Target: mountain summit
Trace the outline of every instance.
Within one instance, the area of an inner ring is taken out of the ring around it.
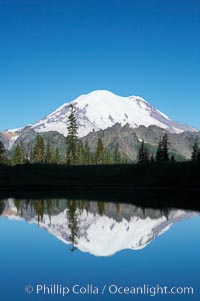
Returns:
[[[71,103],[75,105],[77,109],[77,118],[79,126],[79,136],[81,137],[86,136],[89,132],[107,128],[112,126],[117,123],[119,123],[123,126],[126,124],[133,128],[143,125],[147,127],[151,125],[156,125],[172,133],[179,133],[185,131],[196,131],[195,129],[189,126],[180,124],[171,120],[164,114],[151,105],[145,100],[138,96],[134,96],[124,97],[116,95],[114,93],[104,90],[97,90],[80,96],[71,102],[66,103],[47,116],[31,126],[31,128],[37,132],[41,132],[56,131],[67,136],[67,123],[70,110],[70,105]]]

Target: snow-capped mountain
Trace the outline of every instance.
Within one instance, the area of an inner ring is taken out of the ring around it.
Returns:
[[[79,126],[79,136],[81,137],[85,136],[90,132],[94,130],[96,131],[101,129],[105,129],[112,126],[117,123],[122,125],[128,124],[133,128],[143,125],[147,127],[150,125],[156,125],[161,128],[163,128],[171,132],[179,133],[185,131],[196,131],[194,128],[174,122],[165,115],[152,106],[145,100],[138,96],[122,97],[105,90],[97,90],[88,94],[82,95],[71,102],[64,104],[46,117],[31,126],[31,128],[38,132],[56,131],[67,136],[67,128],[68,118],[70,111],[70,103],[74,104],[77,109],[77,118]]]
[[[103,213],[99,211],[98,202],[88,202],[85,209],[76,207],[71,222],[70,220],[69,207],[66,206],[66,201],[61,201],[60,209],[53,208],[55,212],[50,215],[46,211],[38,222],[38,215],[32,207],[28,205],[26,201],[20,201],[22,202],[17,210],[13,200],[11,199],[5,203],[5,207],[2,215],[16,219],[24,219],[30,223],[39,223],[40,227],[44,229],[61,241],[66,244],[72,244],[72,233],[74,236],[74,246],[83,252],[87,252],[96,256],[109,256],[125,249],[138,250],[145,247],[160,235],[169,229],[176,222],[195,216],[198,213],[179,210],[172,210],[164,214],[159,210],[145,209],[132,205],[124,204],[104,203],[103,208]],[[75,227],[72,232],[72,222]]]
[[[15,142],[17,140],[24,128],[18,128],[14,129],[11,129],[4,132],[0,133],[0,139],[2,135],[3,140],[2,138],[1,140],[3,141],[6,148],[9,149],[10,149]]]
[[[114,93],[104,90],[97,90],[90,93],[80,96],[74,100],[66,103],[44,118],[34,124],[21,128],[9,130],[0,133],[0,138],[6,147],[10,150],[20,136],[29,131],[48,133],[50,131],[57,132],[66,136],[67,134],[68,118],[71,109],[69,104],[73,104],[77,107],[76,115],[79,127],[78,132],[79,137],[83,137],[94,131],[104,130],[112,127],[117,124],[121,124],[121,126],[129,125],[129,127],[135,129],[141,126],[149,127],[149,126],[153,125],[172,133],[181,133],[185,131],[190,132],[199,132],[198,130],[187,125],[180,124],[171,120],[164,114],[151,105],[145,100],[138,96],[122,97],[114,94]]]

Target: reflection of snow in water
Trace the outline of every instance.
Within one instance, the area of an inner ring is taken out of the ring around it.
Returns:
[[[85,202],[80,206],[81,202],[78,202],[79,208],[72,202],[74,206],[70,216],[70,208],[66,208],[67,200],[60,200],[58,208],[54,205],[51,209],[51,216],[45,211],[39,223],[40,227],[46,230],[60,240],[67,244],[71,244],[73,236],[75,246],[80,250],[98,256],[107,256],[112,255],[122,250],[127,249],[138,250],[145,247],[157,237],[169,229],[174,223],[196,215],[198,213],[180,210],[171,210],[163,214],[160,210],[144,209],[133,205],[109,203]],[[17,211],[14,200],[10,199],[4,203],[6,204],[2,215],[12,218],[19,219],[24,219],[32,223],[38,223],[38,217],[35,209],[24,201],[19,202],[20,206]],[[84,204],[88,205],[84,209]],[[99,207],[101,203],[102,208]]]

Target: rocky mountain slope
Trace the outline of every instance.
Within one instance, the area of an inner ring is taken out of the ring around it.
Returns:
[[[183,160],[191,158],[192,146],[196,139],[200,140],[200,132],[183,132],[178,134],[176,133],[170,133],[163,129],[156,126],[148,126],[150,127],[140,126],[136,128],[132,128],[127,124],[123,127],[118,123],[113,126],[104,130],[95,131],[90,133],[87,136],[80,138],[84,144],[87,140],[90,147],[91,151],[95,151],[98,139],[101,138],[106,148],[112,153],[113,153],[117,143],[122,154],[126,155],[131,161],[135,161],[137,158],[138,150],[143,138],[148,147],[150,155],[156,153],[157,146],[160,139],[165,133],[168,133],[170,143],[169,148],[171,154],[175,154],[176,160]],[[14,142],[10,150],[11,152],[18,143],[22,145],[28,154],[32,145],[33,146],[37,132],[30,127],[27,127],[22,130],[19,137]],[[62,155],[64,155],[66,151],[66,139],[63,135],[55,131],[39,133],[43,137],[46,145],[49,141],[54,149],[58,146]],[[7,146],[9,143],[7,140]]]

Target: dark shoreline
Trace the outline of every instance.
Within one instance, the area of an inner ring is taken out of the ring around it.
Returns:
[[[156,208],[166,208],[166,207],[187,209],[192,210],[200,210],[200,164],[195,164],[191,162],[183,162],[179,163],[156,164],[138,165],[120,165],[76,166],[52,165],[20,165],[11,167],[9,166],[0,166],[0,198],[3,199],[11,197],[32,199],[43,198],[61,198],[82,199],[131,203],[140,206]]]
[[[30,191],[8,191],[0,192],[0,200],[4,200],[8,198],[23,199],[31,200],[54,199],[60,199],[83,200],[94,201],[111,202],[131,204],[141,207],[158,209],[169,208],[188,210],[200,211],[199,192],[187,191],[154,190],[134,190],[131,194],[124,191],[113,191],[97,190],[87,191],[87,194],[83,189],[82,193],[78,188],[78,190],[64,191],[50,191],[44,190]],[[163,192],[165,194],[164,199],[162,196]]]

